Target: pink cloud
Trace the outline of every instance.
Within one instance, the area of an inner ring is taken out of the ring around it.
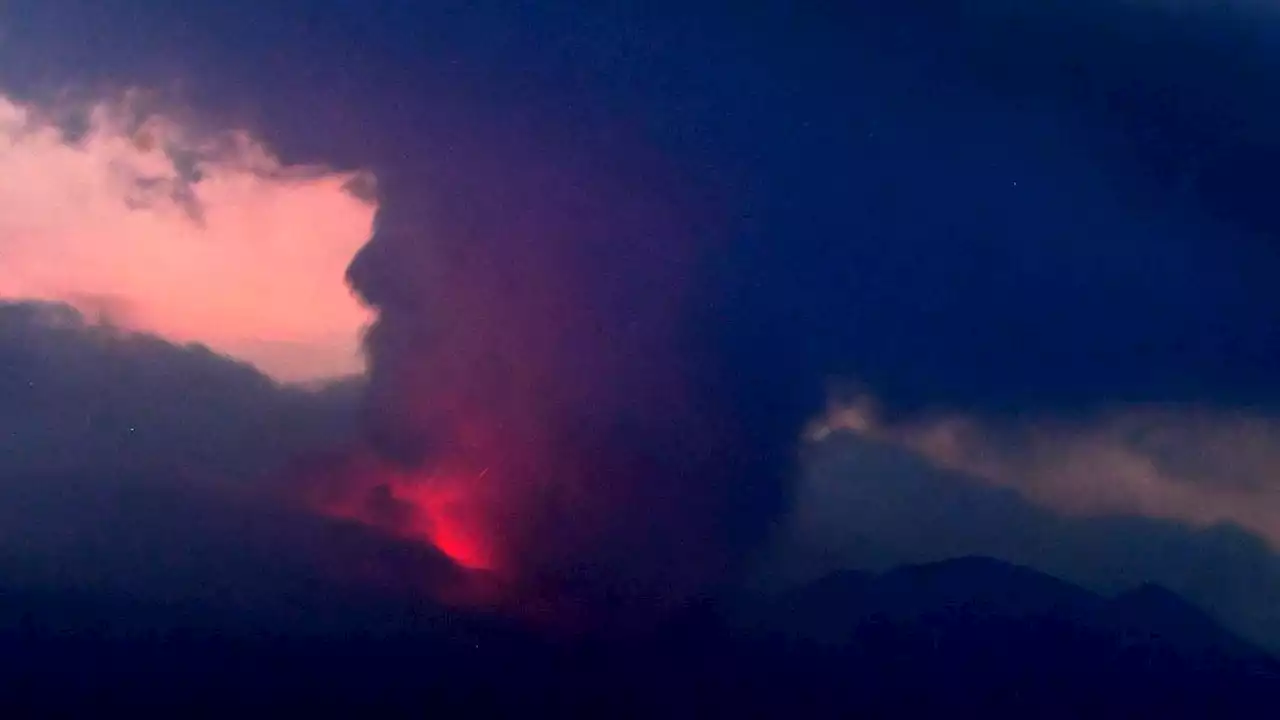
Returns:
[[[362,371],[358,333],[372,317],[344,285],[345,265],[370,236],[375,206],[353,189],[365,178],[355,173],[285,165],[257,140],[237,131],[203,136],[162,115],[141,112],[136,97],[55,112],[0,96],[0,297],[66,301],[105,321],[183,342],[193,342],[250,362],[282,381],[304,381]],[[65,119],[73,117],[86,131],[72,134]]]

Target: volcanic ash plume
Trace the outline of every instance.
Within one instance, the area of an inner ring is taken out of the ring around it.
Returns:
[[[621,184],[622,173],[523,153],[472,152],[462,163],[457,147],[448,168],[434,168],[430,187],[402,178],[384,178],[375,235],[348,271],[352,286],[380,315],[365,340],[370,362],[367,453],[326,495],[326,509],[433,545],[456,563],[518,588],[569,583],[631,598],[676,599],[710,589],[733,574],[778,504],[775,474],[751,444],[714,376],[719,362],[688,313],[693,272],[712,245],[688,204],[655,193],[674,187],[668,178],[636,170]]]

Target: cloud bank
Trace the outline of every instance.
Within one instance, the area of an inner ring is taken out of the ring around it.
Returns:
[[[352,524],[320,518],[299,502],[286,472],[300,455],[347,444],[355,432],[360,387],[357,380],[310,390],[277,383],[250,366],[196,346],[178,346],[159,338],[97,323],[65,304],[0,302],[0,595],[45,591],[65,600],[81,592],[92,606],[114,598],[124,603],[163,603],[166,611],[115,620],[143,624],[194,623],[224,629],[245,624],[271,632],[324,627],[370,628],[396,617],[360,614],[361,597],[390,591],[386,598],[421,596],[417,586],[452,571],[437,553]]]
[[[369,179],[353,173],[285,165],[253,138],[241,133],[204,134],[163,114],[148,112],[146,98],[135,93],[114,101],[41,108],[0,94],[0,298],[31,298],[64,302],[118,326],[155,333],[177,342],[197,342],[252,363],[279,380],[303,381],[360,372],[358,333],[370,317],[342,282],[346,264],[368,237],[375,208],[362,191]]]
[[[94,322],[66,304],[0,302],[0,471],[8,485],[19,486],[35,477],[100,473],[106,478],[159,478],[174,486],[251,490],[295,454],[345,441],[354,427],[358,383],[337,384],[312,391],[280,385],[247,364],[214,353],[200,346],[178,346],[152,335],[134,333]]]

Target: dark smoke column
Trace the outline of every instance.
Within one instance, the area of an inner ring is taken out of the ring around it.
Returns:
[[[371,379],[368,400],[368,437],[378,468],[359,480],[368,503],[384,505],[384,516],[411,528],[457,558],[449,543],[516,587],[558,578],[639,597],[677,599],[714,588],[733,577],[780,507],[785,439],[762,447],[733,380],[731,353],[705,325],[716,320],[699,276],[724,245],[710,204],[680,185],[678,172],[615,146],[588,153],[512,140],[499,145],[457,141],[417,172],[384,175],[375,235],[348,269],[351,285],[380,315],[367,337]]]

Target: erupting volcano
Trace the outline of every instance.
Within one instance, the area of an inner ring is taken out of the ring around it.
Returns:
[[[475,487],[476,478],[442,475],[416,476],[391,469],[385,469],[369,480],[377,484],[355,496],[335,499],[324,505],[320,510],[333,515],[385,527],[406,538],[427,542],[463,569],[477,571],[496,571],[497,565],[491,527],[487,527],[482,508],[477,507]]]
[[[447,564],[424,568],[427,574],[420,577],[398,577],[406,568],[389,567],[371,558],[370,579],[378,583],[424,591],[437,601],[460,606],[487,606],[503,602],[517,576],[503,544],[501,495],[491,483],[496,479],[486,467],[478,471],[440,464],[433,469],[404,467],[388,461],[366,446],[312,459],[301,471],[308,486],[306,502],[313,511],[330,517],[358,523],[406,542],[428,546]]]
[[[419,483],[390,487],[390,493],[395,500],[408,503],[416,509],[423,521],[411,524],[410,535],[422,535],[456,564],[468,570],[493,570],[495,561],[488,530],[480,519],[474,517],[476,510],[469,506],[468,479],[444,478],[436,476]]]
[[[452,142],[452,162],[435,167],[430,185],[405,177],[383,178],[375,236],[353,261],[347,275],[357,294],[379,314],[364,340],[369,361],[364,444],[335,469],[317,502],[320,510],[433,546],[460,568],[528,604],[556,587],[663,603],[716,585],[738,569],[780,507],[784,442],[762,442],[738,405],[743,377],[719,378],[722,359],[710,353],[691,274],[714,245],[672,181],[644,162],[631,174],[602,170],[597,158],[540,151]]]

